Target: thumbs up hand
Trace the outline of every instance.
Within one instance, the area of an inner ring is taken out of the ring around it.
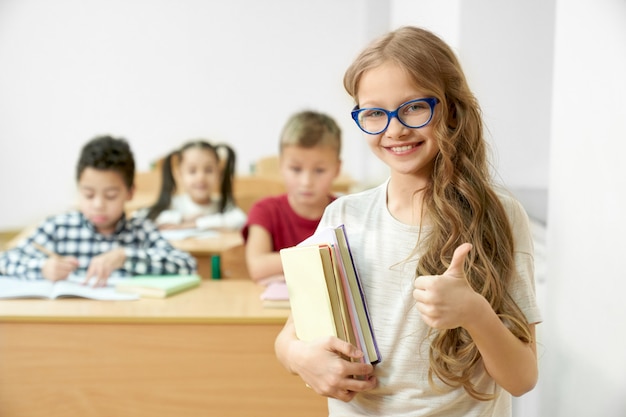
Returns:
[[[463,267],[467,256],[472,247],[470,243],[465,243],[456,248],[450,265],[446,271],[441,275],[419,276],[414,283],[413,297],[416,301],[417,308],[426,324],[437,329],[451,329],[464,326],[467,321],[471,319],[472,307],[475,303],[476,298],[481,296],[472,289],[466,278]]]

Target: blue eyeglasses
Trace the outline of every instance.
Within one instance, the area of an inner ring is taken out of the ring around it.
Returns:
[[[437,98],[431,97],[412,100],[404,103],[394,111],[390,111],[380,108],[363,108],[359,109],[357,105],[351,112],[352,117],[360,129],[364,132],[372,135],[379,134],[385,131],[388,127],[392,118],[395,117],[399,120],[401,124],[409,128],[420,128],[426,126],[432,119],[435,105],[440,101]]]

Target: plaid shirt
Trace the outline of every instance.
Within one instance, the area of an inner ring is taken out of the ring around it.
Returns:
[[[122,268],[115,271],[115,275],[124,276],[151,274],[157,275],[172,274],[190,274],[196,271],[196,261],[190,254],[176,249],[165,240],[152,222],[143,218],[135,217],[128,219],[124,216],[117,223],[115,232],[109,236],[101,235],[95,228],[78,210],[46,219],[36,230],[36,231],[16,247],[0,254],[0,274],[28,279],[43,279],[41,272],[46,256],[32,246],[30,242],[35,242],[62,256],[73,256],[80,262],[75,274],[85,274],[92,258],[116,248],[125,247],[126,260]]]

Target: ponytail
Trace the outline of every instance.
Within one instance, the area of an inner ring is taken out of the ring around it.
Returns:
[[[223,149],[226,150],[226,157],[223,165],[222,178],[222,182],[220,188],[220,192],[221,198],[220,203],[219,212],[223,213],[229,203],[235,204],[233,192],[233,185],[235,172],[236,158],[235,152],[228,144],[219,144],[215,146],[215,150]]]
[[[160,193],[157,201],[149,210],[146,217],[151,220],[156,220],[160,213],[169,208],[171,203],[172,197],[176,189],[176,185],[172,170],[172,160],[174,156],[179,156],[180,151],[174,151],[164,158],[161,169],[162,173],[162,181]]]

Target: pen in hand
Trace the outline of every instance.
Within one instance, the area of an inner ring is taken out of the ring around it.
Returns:
[[[59,257],[59,255],[43,246],[35,242],[31,242],[32,246],[36,249],[49,257]]]
[[[32,246],[39,251],[47,256],[48,258],[42,266],[41,273],[44,278],[53,281],[55,281],[67,279],[70,274],[79,266],[78,260],[72,257],[64,257],[47,248],[35,242],[31,242]]]

